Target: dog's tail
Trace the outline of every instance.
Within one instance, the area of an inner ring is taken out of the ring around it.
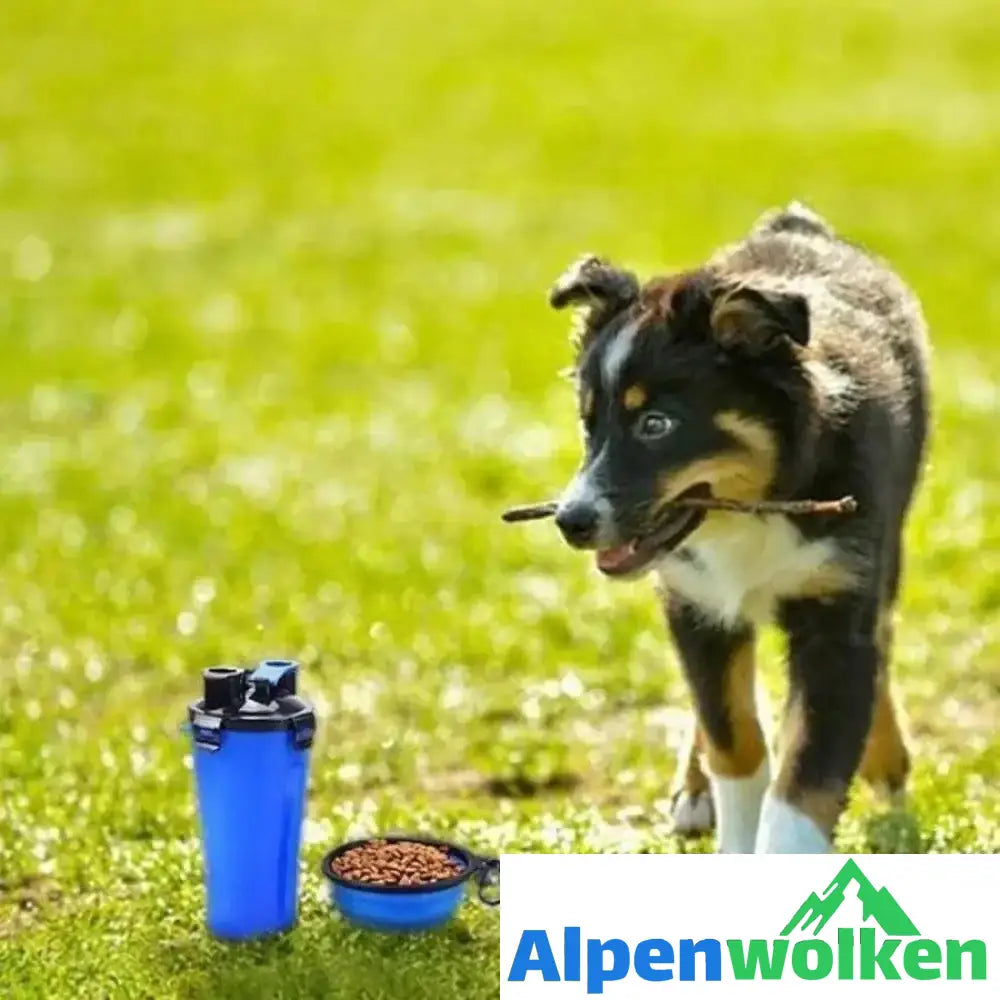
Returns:
[[[799,201],[793,201],[783,208],[771,210],[763,215],[753,228],[758,232],[789,232],[810,235],[821,235],[834,238],[836,234],[831,226],[819,215]]]

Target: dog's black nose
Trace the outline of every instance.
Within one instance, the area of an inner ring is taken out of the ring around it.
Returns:
[[[598,513],[594,505],[585,502],[575,501],[559,508],[555,516],[556,523],[566,539],[571,545],[582,546],[592,542],[596,534],[598,523]]]

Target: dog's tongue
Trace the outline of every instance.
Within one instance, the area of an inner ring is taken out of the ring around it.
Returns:
[[[597,565],[602,571],[613,571],[622,565],[633,555],[634,549],[630,542],[613,548],[598,550],[596,554]]]

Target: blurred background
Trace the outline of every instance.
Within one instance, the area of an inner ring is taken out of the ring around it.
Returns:
[[[470,906],[462,925],[428,940],[399,944],[350,933],[325,912],[317,864],[325,849],[349,834],[397,826],[446,832],[484,850],[707,850],[671,837],[666,802],[688,704],[648,586],[606,583],[545,524],[506,530],[496,516],[506,504],[552,496],[576,463],[573,399],[557,372],[570,361],[566,321],[545,306],[548,284],[582,250],[601,251],[645,274],[696,263],[771,206],[799,197],[893,262],[923,297],[935,340],[936,444],[913,522],[896,662],[918,757],[911,814],[900,819],[859,798],[840,830],[844,850],[1000,850],[1000,521],[996,425],[1000,395],[1000,10],[988,0],[863,0],[822,5],[773,0],[623,4],[413,0],[93,3],[7,0],[0,9],[0,894],[0,992],[5,997],[495,997],[497,918]],[[177,729],[203,666],[279,653],[299,657],[323,727],[314,753],[301,928],[284,941],[227,951],[205,939],[189,749]],[[782,694],[778,644],[767,636],[764,677],[776,700]]]

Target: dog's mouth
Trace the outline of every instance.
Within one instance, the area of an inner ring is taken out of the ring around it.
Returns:
[[[596,563],[599,570],[607,576],[622,577],[635,575],[647,568],[653,560],[675,549],[700,526],[705,517],[705,510],[679,508],[668,510],[664,516],[644,533],[619,546],[597,550]],[[701,483],[679,494],[674,500],[697,497],[706,498],[712,494],[708,484]]]

